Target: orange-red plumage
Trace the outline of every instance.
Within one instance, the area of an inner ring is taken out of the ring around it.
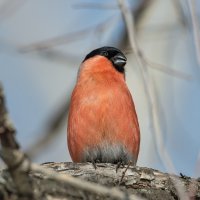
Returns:
[[[125,155],[127,154],[130,159],[136,162],[138,157],[140,142],[140,135],[139,126],[133,100],[125,82],[125,78],[124,73],[119,72],[113,65],[113,63],[107,57],[97,54],[85,60],[82,64],[78,75],[77,82],[72,94],[68,122],[68,146],[71,157],[74,162],[90,161],[94,161],[96,160],[116,163],[119,161],[128,161],[123,159],[124,155],[122,152],[126,151]],[[115,159],[110,158],[113,151]]]

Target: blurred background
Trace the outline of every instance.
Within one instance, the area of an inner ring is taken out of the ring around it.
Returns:
[[[10,115],[17,129],[17,138],[23,149],[34,161],[39,163],[51,161],[71,161],[66,142],[67,116],[70,96],[75,83],[78,69],[81,62],[87,53],[94,49],[105,45],[118,47],[126,53],[128,60],[126,67],[126,79],[134,100],[141,130],[141,144],[138,165],[155,168],[164,171],[170,171],[196,177],[200,176],[200,45],[199,23],[200,17],[200,0],[138,0],[122,1],[131,13],[134,20],[134,37],[137,43],[140,53],[132,49],[129,42],[127,30],[128,25],[118,1],[94,1],[38,0],[31,1],[23,0],[0,0],[0,80],[4,87]],[[142,60],[143,66],[137,62],[138,55]]]

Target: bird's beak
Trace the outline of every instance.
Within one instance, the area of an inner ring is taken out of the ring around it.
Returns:
[[[118,54],[111,58],[112,62],[117,68],[121,68],[125,66],[127,60],[125,56],[119,53],[120,54]]]

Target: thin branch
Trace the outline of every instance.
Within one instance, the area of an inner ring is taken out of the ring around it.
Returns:
[[[191,81],[193,79],[192,75],[190,75],[179,70],[173,69],[169,67],[151,60],[143,56],[142,54],[143,58],[143,59],[147,66],[153,69],[158,70],[164,73],[168,74],[177,78],[183,79],[184,80]],[[127,49],[129,50],[125,50],[125,54],[127,55],[128,54],[133,53],[132,49]]]
[[[18,49],[21,53],[26,53],[34,51],[39,51],[54,47],[60,45],[64,45],[64,44],[73,42],[86,36],[88,36],[88,35],[90,28],[88,28],[74,32],[65,34],[61,36],[59,36],[49,39],[42,41],[37,42],[35,43],[22,46]]]
[[[193,79],[192,76],[181,71],[170,68],[169,67],[159,63],[152,61],[148,60],[150,59],[144,58],[144,60],[148,66],[152,68],[153,69],[155,69],[168,74],[177,78],[183,79],[189,81],[191,81]]]
[[[78,55],[73,54],[73,52],[65,52],[58,50],[56,50],[51,48],[49,49],[45,49],[40,51],[32,52],[30,53],[33,53],[29,56],[36,56],[45,60],[59,64],[60,65],[56,65],[56,67],[63,66],[68,66],[70,67],[69,63],[72,62],[76,61],[80,59],[80,56]]]
[[[12,124],[8,115],[7,110],[5,106],[5,100],[2,86],[0,83],[0,141],[2,146],[6,148],[19,149],[19,144],[14,140],[15,130],[14,126]]]
[[[196,178],[198,175],[200,178],[200,152],[199,150],[198,154],[195,166],[195,174]]]
[[[117,5],[112,3],[113,4],[104,3],[94,2],[96,3],[92,2],[83,2],[85,3],[80,2],[80,3],[73,4],[72,7],[76,9],[118,9],[118,6]]]

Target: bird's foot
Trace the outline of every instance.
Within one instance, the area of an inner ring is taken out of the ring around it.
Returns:
[[[132,163],[131,159],[128,163],[127,167],[125,169],[122,173],[122,175],[118,185],[120,185],[122,182],[128,169]]]
[[[97,160],[92,160],[92,164],[95,170],[97,169],[97,167],[96,163],[99,163],[101,161]]]

